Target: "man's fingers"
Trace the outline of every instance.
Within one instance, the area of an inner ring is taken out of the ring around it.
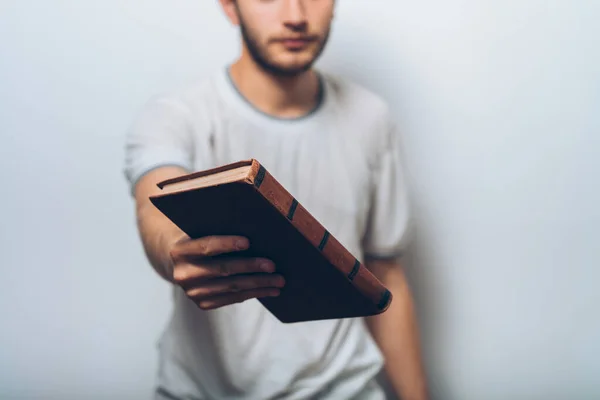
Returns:
[[[212,259],[206,264],[206,268],[211,277],[226,277],[240,274],[257,273],[271,273],[275,271],[275,266],[273,262],[267,259],[261,258],[223,258],[219,259]]]
[[[208,236],[198,239],[188,239],[178,242],[171,251],[171,257],[175,260],[191,257],[210,257],[245,250],[249,248],[249,243],[248,239],[240,236]]]
[[[233,304],[242,302],[253,298],[274,297],[279,295],[280,293],[279,289],[273,288],[262,288],[260,289],[256,289],[225,295],[221,295],[203,299],[197,302],[198,307],[205,310],[210,310]]]
[[[276,268],[272,261],[262,258],[254,258],[234,257],[229,254],[249,249],[249,242],[247,238],[236,236],[212,236],[194,240],[186,239],[179,241],[172,249],[170,255],[174,264],[173,273],[173,279],[200,308],[207,310],[245,301],[252,298],[278,296],[285,283],[280,275],[273,274]],[[225,257],[216,257],[223,254]]]
[[[200,264],[185,263],[176,265],[173,272],[173,278],[176,283],[182,286],[187,287],[195,281],[199,281],[212,279],[232,276],[241,274],[260,273],[271,273],[275,271],[275,266],[273,262],[267,259],[259,258],[215,258],[205,260]]]
[[[199,301],[203,299],[226,294],[236,294],[241,292],[245,292],[256,289],[269,288],[283,288],[285,281],[281,275],[265,274],[264,275],[244,276],[240,276],[217,279],[205,282],[199,286],[188,289],[186,293],[189,297]]]

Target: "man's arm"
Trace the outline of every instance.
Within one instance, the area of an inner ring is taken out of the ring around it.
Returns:
[[[419,336],[411,292],[401,265],[396,261],[378,261],[367,261],[366,265],[392,293],[393,297],[392,303],[387,311],[379,315],[367,318],[367,323],[374,338],[381,350],[385,358],[385,371],[398,397],[404,400],[427,400],[426,382],[421,355]]]
[[[185,233],[155,207],[149,200],[149,196],[161,193],[156,184],[161,181],[187,173],[182,167],[166,166],[152,170],[142,177],[137,184],[135,190],[136,214],[139,233],[148,259],[153,267],[160,276],[169,282],[173,282],[173,273],[169,255],[169,251],[176,242],[186,237]]]

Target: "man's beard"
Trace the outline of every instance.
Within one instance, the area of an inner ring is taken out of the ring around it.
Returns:
[[[322,52],[328,40],[329,34],[329,29],[326,33],[323,39],[319,44],[320,46],[312,59],[302,65],[291,67],[284,67],[270,61],[268,55],[249,31],[240,17],[240,29],[243,40],[252,58],[260,68],[270,74],[281,77],[293,77],[302,73],[310,69]]]

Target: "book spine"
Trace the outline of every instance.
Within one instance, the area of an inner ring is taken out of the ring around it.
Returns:
[[[328,261],[342,273],[372,302],[376,313],[385,311],[388,307],[392,298],[391,294],[374,275],[370,273],[362,263],[356,258],[315,218],[259,163],[255,162],[253,166],[253,185],[273,206],[291,222],[302,235],[320,251]]]

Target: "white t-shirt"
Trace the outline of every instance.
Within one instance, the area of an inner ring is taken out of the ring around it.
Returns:
[[[144,108],[127,136],[125,172],[132,189],[143,174],[161,165],[180,165],[191,172],[250,158],[257,159],[337,238],[358,258],[399,256],[404,246],[409,218],[408,199],[397,131],[386,103],[378,96],[358,85],[321,71],[321,99],[311,113],[299,118],[281,119],[267,115],[252,106],[237,90],[225,67],[204,80],[152,99]],[[157,398],[266,400],[271,399],[380,399],[384,396],[373,380],[382,367],[382,356],[361,318],[288,324],[279,323],[256,299],[210,311],[200,310],[179,288],[174,288],[174,307],[172,316],[160,340]]]

